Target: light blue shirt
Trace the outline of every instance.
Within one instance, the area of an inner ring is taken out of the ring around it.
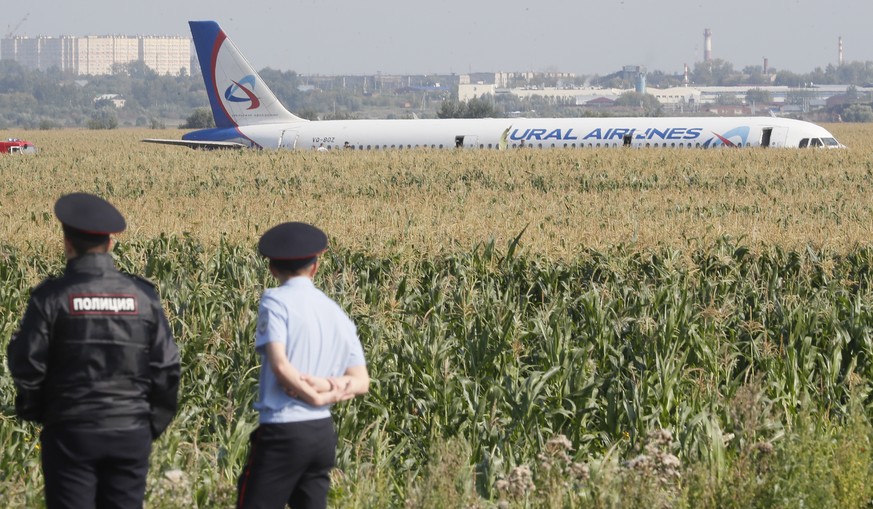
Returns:
[[[315,407],[286,395],[268,364],[265,345],[271,342],[283,343],[287,359],[300,373],[324,377],[342,376],[348,367],[366,366],[363,350],[354,324],[340,307],[316,287],[309,277],[292,277],[279,287],[265,290],[260,301],[255,346],[262,360],[259,382],[259,398],[254,407],[260,412],[260,423],[281,423],[305,421],[330,417],[330,405]]]

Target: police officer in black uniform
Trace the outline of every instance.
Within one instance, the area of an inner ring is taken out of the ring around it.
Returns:
[[[142,508],[151,443],[166,429],[176,412],[180,372],[179,355],[156,291],[148,280],[118,272],[109,253],[113,242],[109,235],[125,230],[125,220],[116,208],[98,196],[78,192],[60,197],[54,211],[62,224],[67,265],[63,276],[50,278],[33,289],[20,328],[8,345],[8,363],[17,391],[15,406],[18,417],[43,424],[40,438],[47,508]]]

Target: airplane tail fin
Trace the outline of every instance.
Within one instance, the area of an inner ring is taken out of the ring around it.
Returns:
[[[220,128],[230,128],[240,126],[305,121],[286,110],[270,89],[216,22],[212,21],[189,21],[190,27],[216,126]]]

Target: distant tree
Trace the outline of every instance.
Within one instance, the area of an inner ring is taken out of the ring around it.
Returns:
[[[469,100],[466,105],[466,112],[464,118],[492,118],[497,116],[495,111],[493,102],[490,99],[490,95],[486,97],[474,98]]]
[[[745,78],[743,81],[749,85],[770,85],[770,74],[764,74],[763,66],[746,66],[742,71]]]
[[[347,111],[340,111],[335,112],[326,115],[321,119],[326,120],[349,120],[358,118],[352,113]]]
[[[438,118],[462,118],[465,108],[464,104],[454,99],[442,101],[437,113]]]
[[[718,94],[715,101],[716,105],[738,105],[742,104],[742,100],[733,93],[724,93],[722,94]]]
[[[859,93],[855,85],[851,85],[847,88],[846,93],[847,99],[851,102],[857,102],[859,99]]]
[[[612,75],[598,79],[596,85],[604,88],[611,88],[624,89],[632,87],[634,85],[630,81],[624,80],[617,76]]]
[[[677,76],[668,75],[661,71],[656,70],[648,73],[646,78],[647,84],[656,87],[666,88],[680,86],[683,80],[681,76],[677,77]]]
[[[849,106],[842,112],[841,116],[843,121],[852,122],[873,122],[873,108],[868,105],[854,104]]]
[[[154,79],[158,77],[157,73],[141,60],[136,60],[122,65],[121,73],[135,79]]]
[[[801,105],[806,103],[815,97],[815,93],[813,90],[801,88],[789,90],[786,95],[786,103],[794,105]]]
[[[824,70],[820,67],[815,68],[812,72],[807,75],[809,84],[831,84],[835,73],[835,69],[833,65],[829,65]]]
[[[646,116],[657,116],[661,114],[662,106],[655,96],[648,94],[641,94],[635,91],[629,91],[620,95],[615,102],[615,106],[619,106],[637,108],[641,108]]]
[[[798,88],[803,86],[806,80],[801,75],[788,71],[783,70],[776,73],[776,77],[773,85],[782,86],[794,87]]]
[[[298,117],[308,120],[315,121],[320,120],[320,116],[317,110],[307,108],[307,109],[300,110],[295,113]]]
[[[299,78],[296,72],[275,70],[268,67],[260,70],[259,75],[274,93],[281,103],[289,110],[294,111],[302,108],[302,94],[298,88],[300,84]]]
[[[102,108],[94,112],[87,123],[87,128],[97,130],[106,129],[115,129],[118,125],[118,121],[116,113],[114,109]]]
[[[54,121],[47,119],[42,119],[39,123],[39,129],[42,130],[48,130],[55,129],[59,127]]]
[[[750,104],[754,103],[757,104],[767,104],[772,102],[772,96],[769,91],[764,90],[759,88],[755,88],[747,91],[745,98],[745,103]]]
[[[442,102],[436,116],[440,118],[493,118],[498,116],[493,103],[489,96],[482,98],[473,98],[466,102],[467,103],[454,100],[447,100]]]
[[[199,129],[215,127],[214,119],[210,109],[206,108],[197,108],[191,115],[186,118],[186,122],[179,127],[189,129]]]
[[[94,102],[95,108],[99,109],[108,108],[115,109],[115,103],[112,99],[106,98],[101,98]]]
[[[715,59],[710,62],[699,62],[695,63],[692,77],[693,82],[698,85],[707,85],[711,86],[720,85],[725,85],[734,74],[733,65],[721,59]]]

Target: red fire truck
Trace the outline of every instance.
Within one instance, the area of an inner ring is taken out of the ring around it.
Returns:
[[[0,140],[0,154],[15,153],[33,154],[36,153],[36,147],[30,142],[16,138],[10,138],[6,140]]]

